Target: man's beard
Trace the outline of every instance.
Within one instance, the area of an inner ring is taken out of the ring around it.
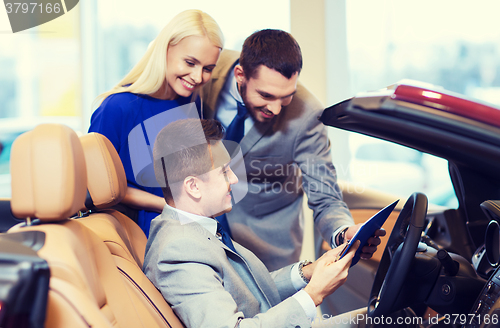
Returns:
[[[248,112],[252,118],[255,119],[255,116],[253,108],[250,105],[247,99],[247,95],[246,93],[247,89],[245,81],[240,84],[238,84],[238,90],[245,106],[247,110],[247,114]]]
[[[249,115],[253,118],[255,122],[262,122],[256,118],[256,113],[257,113],[261,111],[272,113],[265,108],[263,109],[252,107],[250,104],[247,99],[247,95],[246,91],[247,91],[246,83],[242,82],[241,84],[238,84],[238,89],[241,97]],[[267,121],[269,120],[265,120],[265,122]]]

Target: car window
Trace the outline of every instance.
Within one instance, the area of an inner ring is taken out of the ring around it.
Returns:
[[[360,160],[377,161],[400,162],[404,162],[411,163],[420,164],[422,160],[422,153],[413,149],[408,148],[395,144],[387,143],[381,142],[383,143],[369,143],[360,145],[355,154],[354,155],[355,158]]]
[[[361,192],[366,188],[375,189],[400,196],[405,199],[414,192],[422,192],[427,195],[430,203],[455,208],[458,204],[448,171],[448,162],[441,158],[394,143],[360,134],[347,132],[336,129],[335,133],[346,133],[348,148],[340,153],[333,153],[333,161],[337,168],[338,178],[353,182],[357,187],[357,192]]]

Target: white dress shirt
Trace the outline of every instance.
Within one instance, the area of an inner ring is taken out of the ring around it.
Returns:
[[[236,115],[238,110],[237,107],[237,102],[243,103],[242,97],[239,92],[236,80],[233,69],[229,75],[223,87],[219,96],[218,106],[216,109],[216,113],[215,118],[222,123],[222,124],[226,130]],[[253,118],[248,114],[244,124],[244,136],[248,133],[254,124]]]

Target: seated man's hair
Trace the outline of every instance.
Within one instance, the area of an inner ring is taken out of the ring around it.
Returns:
[[[209,149],[209,143],[222,140],[224,134],[224,130],[220,122],[212,119],[208,120],[204,119],[182,119],[171,123],[164,127],[157,135],[153,150],[155,177],[162,189],[166,201],[173,201],[173,197],[171,188],[174,183],[181,182],[188,176],[199,176],[213,169],[212,155]]]
[[[300,47],[292,35],[282,30],[265,29],[256,32],[249,36],[245,41],[243,45],[239,63],[242,67],[245,75],[247,79],[255,77],[256,71],[261,64],[278,72],[289,79],[296,73],[300,73],[302,66],[302,56]]]

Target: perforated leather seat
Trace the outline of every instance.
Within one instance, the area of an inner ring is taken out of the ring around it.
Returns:
[[[112,254],[103,239],[95,233],[84,222],[94,220],[81,220],[67,219],[72,215],[83,208],[87,191],[87,173],[82,145],[74,132],[65,126],[46,123],[22,135],[13,143],[11,155],[12,197],[11,206],[15,217],[37,219],[41,222],[36,225],[12,228],[9,232],[28,231],[41,231],[45,233],[45,243],[37,254],[48,262],[51,273],[46,322],[46,327],[183,327],[165,302],[160,305],[153,306],[159,293],[149,281],[141,280],[144,276],[132,253],[139,257],[140,250],[136,250],[133,245],[125,246],[128,250],[123,257]],[[102,229],[119,235],[118,243],[125,240],[120,234],[121,224],[116,224],[117,229]],[[104,221],[97,217],[95,221],[104,222],[106,227],[113,227],[107,223],[115,216],[110,215]],[[119,198],[123,191],[117,191],[113,197]],[[152,287],[157,294],[153,296]],[[122,244],[118,248],[124,249]],[[101,216],[108,214],[95,214]]]

